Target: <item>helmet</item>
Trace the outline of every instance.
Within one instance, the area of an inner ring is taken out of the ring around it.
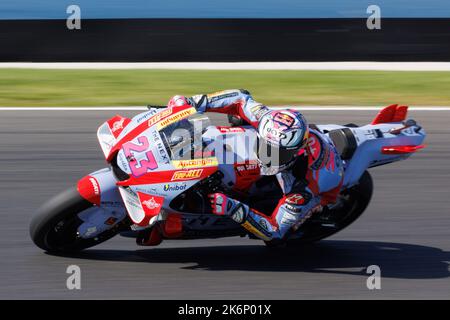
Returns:
[[[298,154],[306,147],[309,135],[308,125],[305,118],[299,111],[290,110],[269,111],[262,115],[259,121],[258,127],[256,149],[256,153],[259,165],[261,169],[261,174],[266,175],[273,175],[287,168],[293,164]]]

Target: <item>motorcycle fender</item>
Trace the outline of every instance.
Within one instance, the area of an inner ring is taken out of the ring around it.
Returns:
[[[124,207],[122,199],[116,185],[117,180],[115,178],[110,168],[105,168],[89,174],[78,181],[77,188],[78,192],[83,198],[97,206],[120,206]]]
[[[90,174],[80,179],[77,185],[77,190],[82,197],[95,205],[93,207],[79,214],[79,218],[84,222],[78,229],[80,236],[84,238],[91,238],[113,227],[125,218],[127,214],[121,197],[116,185],[116,180],[110,168],[105,168]]]

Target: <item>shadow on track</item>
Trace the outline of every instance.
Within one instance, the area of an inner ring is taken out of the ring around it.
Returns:
[[[372,264],[380,265],[382,277],[409,279],[421,279],[446,278],[450,276],[449,268],[450,252],[445,252],[438,248],[411,244],[376,242],[344,241],[323,241],[313,245],[295,248],[289,248],[270,250],[262,246],[222,246],[175,248],[154,248],[134,251],[116,250],[101,250],[93,249],[69,256],[72,258],[105,261],[139,262],[152,263],[194,263],[182,269],[201,270],[213,270],[222,271],[226,270],[276,272],[297,272],[342,274],[367,276],[366,271],[367,267]]]

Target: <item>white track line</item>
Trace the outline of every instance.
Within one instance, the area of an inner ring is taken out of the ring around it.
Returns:
[[[14,62],[10,63],[0,63],[0,68],[63,69],[110,69],[119,70],[142,69],[163,69],[216,70],[337,70],[382,71],[450,71],[450,62],[185,62],[158,62],[154,63],[150,62],[138,63],[109,63],[105,62],[95,63],[74,62],[68,63],[51,63]]]
[[[0,111],[144,111],[148,109],[144,106],[126,106],[120,107],[117,107],[0,107]],[[364,106],[316,106],[274,106],[270,108],[290,108],[308,111],[375,111],[380,110],[384,107]],[[409,110],[414,111],[450,111],[450,106],[432,106],[428,107],[424,106],[417,106],[415,107],[409,107]]]

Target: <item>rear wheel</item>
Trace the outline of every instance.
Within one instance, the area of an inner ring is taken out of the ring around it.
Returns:
[[[118,233],[118,226],[104,232],[94,238],[86,239],[79,237],[78,232],[78,228],[83,222],[78,215],[82,212],[92,207],[94,205],[80,196],[76,188],[71,188],[59,194],[43,205],[32,219],[30,225],[30,235],[34,243],[40,248],[48,252],[55,253],[65,253],[76,252],[94,246],[111,238]]]
[[[325,210],[316,217],[312,217],[299,228],[298,232],[301,232],[301,236],[296,239],[291,239],[287,241],[287,246],[296,245],[300,245],[312,243],[331,236],[347,227],[361,216],[370,202],[373,191],[373,182],[371,176],[367,170],[361,177],[358,184],[348,189],[342,191],[341,196],[342,205],[338,208],[331,210]],[[276,246],[276,243],[272,244],[269,242],[265,244],[269,247]]]

